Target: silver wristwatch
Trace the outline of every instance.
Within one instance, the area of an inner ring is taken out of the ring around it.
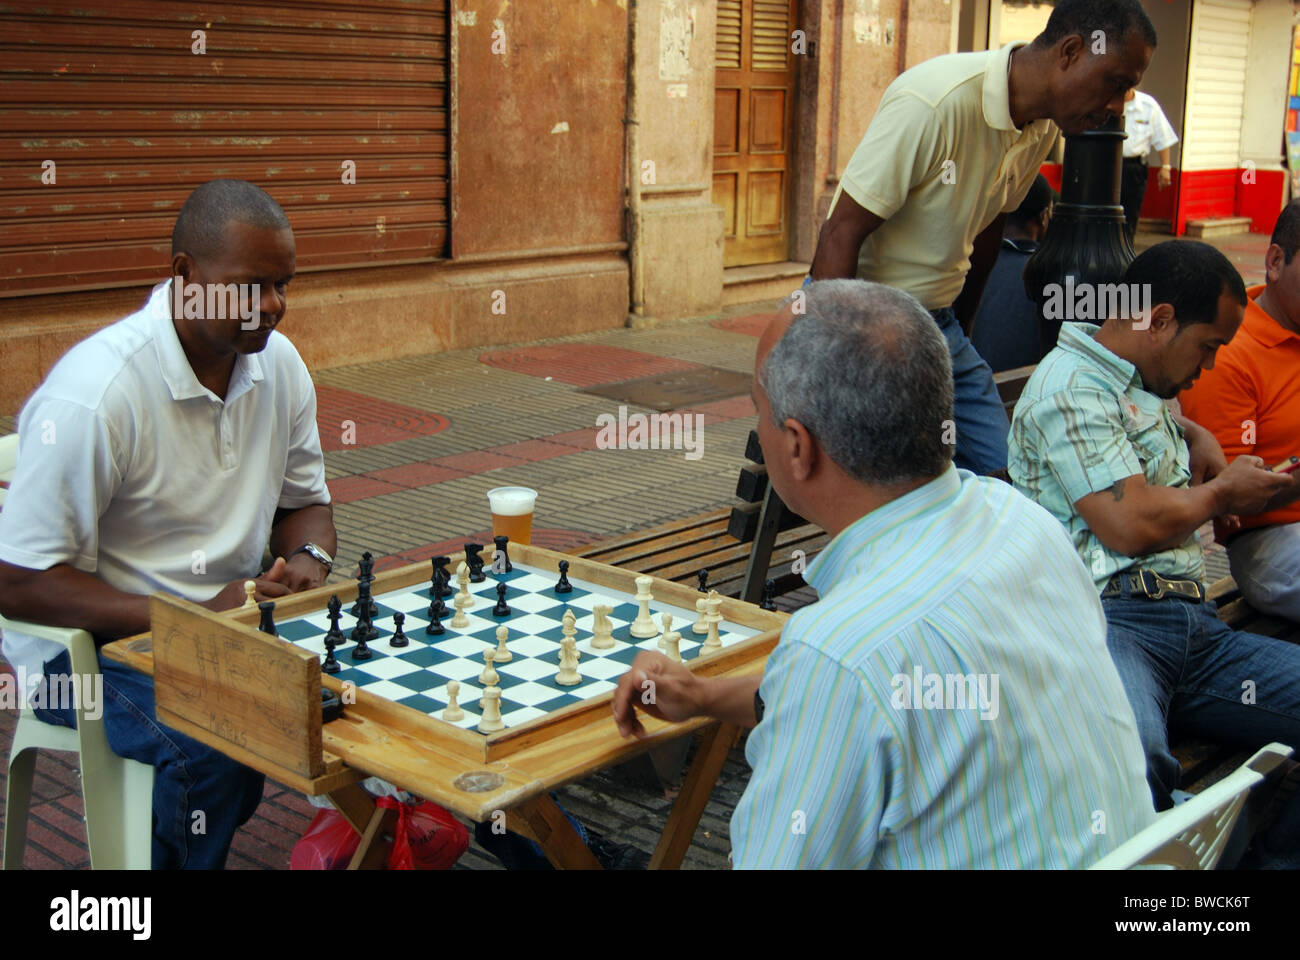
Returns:
[[[294,551],[290,556],[294,556],[300,553],[306,553],[327,568],[327,572],[332,572],[333,562],[332,558],[323,550],[313,543],[308,542]]]

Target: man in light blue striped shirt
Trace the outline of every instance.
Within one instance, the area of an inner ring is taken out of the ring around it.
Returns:
[[[623,733],[640,733],[635,707],[671,721],[702,714],[754,728],[745,751],[754,773],[732,819],[733,856],[736,867],[923,868],[1084,867],[1153,821],[1135,719],[1105,645],[1105,620],[1090,578],[1054,517],[1009,487],[952,466],[952,386],[945,344],[920,304],[906,294],[877,284],[834,279],[806,287],[801,314],[790,304],[759,341],[755,396],[769,481],[793,510],[824,527],[834,538],[806,573],[821,600],[791,616],[761,678],[705,679],[657,654],[643,653],[620,683],[613,705]],[[646,678],[655,681],[654,703],[641,702]]]

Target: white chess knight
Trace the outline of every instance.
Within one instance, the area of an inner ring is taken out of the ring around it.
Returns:
[[[613,606],[597,604],[593,608],[593,636],[591,642],[591,646],[596,649],[610,649],[614,647],[613,628],[609,616],[613,609]]]
[[[653,583],[653,577],[643,575],[635,578],[637,592],[634,598],[639,605],[637,615],[629,629],[630,634],[634,637],[641,639],[647,639],[658,635],[659,631],[655,625],[650,612],[650,603],[653,598],[650,592],[650,588]]]

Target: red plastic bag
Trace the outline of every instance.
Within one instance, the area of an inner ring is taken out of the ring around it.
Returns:
[[[448,869],[465,853],[469,844],[468,830],[445,809],[431,802],[403,803],[390,796],[376,798],[377,807],[398,810],[394,840],[387,867],[394,870],[429,869]],[[319,870],[342,869],[347,867],[359,846],[360,836],[336,809],[321,809],[292,851],[290,868],[298,870],[310,869]]]
[[[469,844],[468,829],[445,809],[427,800],[418,804],[402,803],[392,797],[381,797],[376,801],[378,806],[389,809],[397,808],[398,816],[393,845],[388,864],[388,869],[449,869],[467,850]]]
[[[290,870],[325,870],[346,868],[359,846],[360,836],[336,809],[319,809],[309,828],[292,849]]]

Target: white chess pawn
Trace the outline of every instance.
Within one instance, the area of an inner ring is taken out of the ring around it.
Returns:
[[[663,638],[665,655],[670,659],[676,662],[683,662],[679,649],[679,645],[681,638],[681,634],[676,631],[666,631]]]
[[[562,636],[565,638],[575,638],[577,633],[576,624],[576,618],[571,609],[566,608],[562,618]]]
[[[495,662],[500,663],[510,662],[514,657],[507,647],[508,629],[504,624],[497,627],[496,634],[498,645],[495,654]]]
[[[481,733],[490,733],[504,729],[500,708],[501,689],[492,685],[483,690],[480,702],[482,713],[477,728]]]
[[[467,598],[463,595],[458,595],[453,598],[453,603],[456,609],[456,613],[449,622],[449,625],[455,628],[462,629],[469,626],[470,621],[464,611],[467,605],[466,600]]]
[[[650,610],[650,603],[653,598],[650,589],[654,578],[647,576],[637,576],[635,580],[637,591],[634,598],[639,606],[637,615],[629,629],[630,634],[634,637],[641,639],[646,639],[656,636],[659,632],[653,621]]]
[[[493,665],[495,657],[495,649],[490,647],[485,649],[484,655],[485,666],[478,679],[481,686],[486,687],[495,687],[499,681],[499,676],[495,670]]]
[[[698,618],[691,628],[692,633],[702,635],[707,633],[706,613],[706,609],[705,605],[707,601],[707,597],[700,597],[696,602],[695,607],[698,614]]]
[[[448,703],[442,714],[442,719],[451,722],[461,721],[464,717],[464,712],[458,704],[458,697],[460,684],[455,680],[447,682],[446,689]]]
[[[243,605],[244,608],[254,607],[258,606],[255,599],[256,583],[252,580],[246,580],[244,583],[244,590],[246,595],[246,599]]]
[[[666,650],[666,638],[671,629],[673,619],[671,614],[665,612],[661,617],[661,622],[663,626],[663,631],[658,640],[658,646],[660,650]]]

